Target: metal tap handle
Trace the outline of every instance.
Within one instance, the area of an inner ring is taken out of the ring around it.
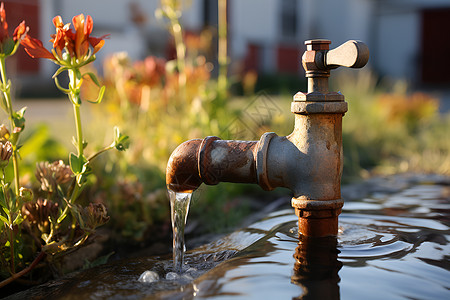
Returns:
[[[369,49],[366,44],[360,41],[354,40],[350,40],[336,48],[331,50],[327,51],[324,57],[324,67],[328,69],[333,69],[342,66],[352,68],[361,68],[365,66],[368,61],[369,57]]]
[[[302,57],[302,64],[305,70],[305,75],[308,79],[308,93],[317,92],[324,94],[328,93],[328,78],[330,75],[330,71],[341,66],[355,68],[361,68],[368,62],[369,56],[369,49],[365,44],[359,41],[351,40],[334,49],[330,50],[329,49],[330,40],[320,39],[305,41],[306,49]]]
[[[306,72],[306,77],[318,77],[329,76],[329,71],[338,67],[341,66],[353,68],[361,68],[368,62],[369,56],[369,49],[363,42],[354,40],[348,41],[335,49],[329,50],[329,45],[331,41],[324,39],[317,39],[315,40],[311,40],[305,41],[306,48],[307,48],[302,58],[302,63]]]

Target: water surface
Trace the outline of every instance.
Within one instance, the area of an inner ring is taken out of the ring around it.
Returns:
[[[450,186],[446,183],[428,183],[409,186],[395,192],[379,190],[360,200],[347,201],[339,218],[339,234],[337,238],[317,239],[297,238],[297,219],[292,209],[277,211],[248,227],[233,233],[217,241],[187,252],[179,276],[166,276],[174,270],[171,257],[147,257],[119,262],[91,269],[85,272],[33,289],[27,293],[15,295],[17,300],[37,296],[60,299],[214,299],[450,299]],[[138,278],[147,269],[159,277],[151,283],[138,282]]]

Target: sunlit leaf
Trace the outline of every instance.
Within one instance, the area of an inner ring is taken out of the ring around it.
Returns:
[[[6,55],[10,55],[13,51],[15,46],[15,43],[13,39],[11,38],[7,38],[6,40],[2,42],[2,46],[3,50],[2,52]]]
[[[94,104],[98,104],[101,103],[102,100],[105,92],[106,87],[104,86],[103,85],[100,89],[97,99],[95,101],[91,101],[89,100],[87,101]]]
[[[84,74],[83,77],[86,75],[88,75],[93,82],[99,87],[101,87],[101,86],[98,80],[96,75],[95,74],[91,72],[88,72]]]
[[[14,220],[13,223],[13,225],[18,225],[24,221],[23,216],[22,218],[21,214],[18,214]]]
[[[119,127],[115,126],[114,129],[114,146],[117,150],[122,151],[128,149],[130,144],[129,137],[126,135],[121,134]]]
[[[7,226],[9,226],[9,222],[8,219],[1,215],[0,216],[0,220]]]
[[[79,174],[82,172],[83,164],[80,158],[74,153],[70,153],[69,160],[70,167],[73,173],[75,174]]]

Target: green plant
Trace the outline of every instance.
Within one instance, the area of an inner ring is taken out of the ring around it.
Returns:
[[[22,223],[23,219],[20,212],[21,205],[25,198],[21,193],[19,178],[18,145],[19,137],[24,128],[24,118],[25,108],[15,112],[12,107],[11,94],[11,81],[7,78],[6,69],[6,59],[15,54],[21,41],[27,33],[28,29],[23,21],[14,31],[13,38],[8,35],[8,25],[6,21],[6,13],[2,2],[0,8],[0,72],[1,78],[0,89],[2,93],[2,97],[0,103],[2,108],[8,114],[12,135],[3,124],[0,128],[1,134],[0,144],[1,156],[0,168],[1,166],[1,179],[0,204],[2,209],[0,212],[0,226],[1,232],[0,241],[1,259],[1,263],[10,274],[15,274],[20,256],[18,247],[20,242],[20,235],[17,231],[17,227]],[[8,164],[11,157],[13,161],[14,177],[14,185],[12,185],[7,178],[5,169]]]
[[[450,141],[445,136],[448,129],[450,116],[448,113],[440,114],[438,110],[439,100],[427,94],[419,92],[408,92],[406,83],[399,81],[391,85],[390,89],[385,81],[379,83],[377,77],[369,71],[358,71],[358,75],[348,72],[342,72],[333,76],[333,85],[341,90],[349,104],[349,110],[346,114],[343,121],[344,154],[345,158],[344,167],[344,178],[347,182],[350,178],[366,176],[370,173],[429,172],[445,174],[450,174],[450,160],[448,154],[450,150]]]
[[[105,87],[101,86],[93,73],[83,72],[82,68],[95,60],[95,53],[103,47],[105,37],[97,38],[90,36],[93,26],[92,18],[81,14],[73,18],[74,31],[70,28],[70,24],[64,24],[60,16],[54,17],[53,22],[56,28],[56,34],[52,36],[53,48],[51,52],[43,47],[42,42],[29,36],[24,22],[16,29],[13,40],[7,36],[7,28],[3,3],[0,8],[0,37],[3,37],[2,46],[4,53],[0,55],[1,87],[4,97],[2,105],[10,116],[12,135],[4,125],[0,125],[0,170],[0,203],[2,207],[0,214],[0,247],[1,253],[2,277],[9,277],[0,283],[0,288],[31,271],[46,255],[52,256],[47,262],[55,261],[58,257],[82,245],[97,227],[107,222],[109,218],[104,205],[100,203],[91,203],[85,207],[76,203],[88,182],[88,178],[92,171],[92,161],[102,153],[111,149],[124,150],[128,147],[128,137],[121,134],[116,126],[114,129],[114,139],[112,143],[88,156],[86,152],[87,143],[83,136],[80,108],[82,102],[80,95],[83,82],[87,77],[100,88],[97,99],[93,103],[100,103]],[[76,137],[73,141],[78,153],[70,153],[69,158],[70,167],[60,160],[52,163],[46,161],[38,163],[35,174],[40,186],[36,192],[20,186],[19,168],[18,164],[19,136],[25,127],[24,108],[18,112],[12,111],[10,91],[11,83],[6,79],[5,58],[13,54],[20,43],[25,47],[25,51],[33,58],[47,58],[60,66],[53,77],[58,88],[67,95],[73,105],[76,131]],[[10,182],[6,168],[11,156],[13,160],[14,186]],[[66,89],[59,84],[58,76],[66,71],[69,78],[69,85]],[[23,269],[16,273],[17,266]],[[30,263],[33,256],[34,260]]]

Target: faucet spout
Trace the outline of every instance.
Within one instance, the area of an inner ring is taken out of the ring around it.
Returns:
[[[166,174],[166,184],[169,189],[180,192],[191,192],[198,188],[202,183],[209,185],[214,185],[220,182],[249,183],[257,183],[256,170],[256,158],[257,141],[244,141],[222,140],[217,137],[211,136],[202,140],[198,139],[189,140],[178,146],[169,158]]]
[[[177,192],[193,192],[203,183],[198,173],[198,150],[202,141],[201,139],[192,139],[180,144],[172,153],[169,159],[166,170],[166,184],[168,189]]]

